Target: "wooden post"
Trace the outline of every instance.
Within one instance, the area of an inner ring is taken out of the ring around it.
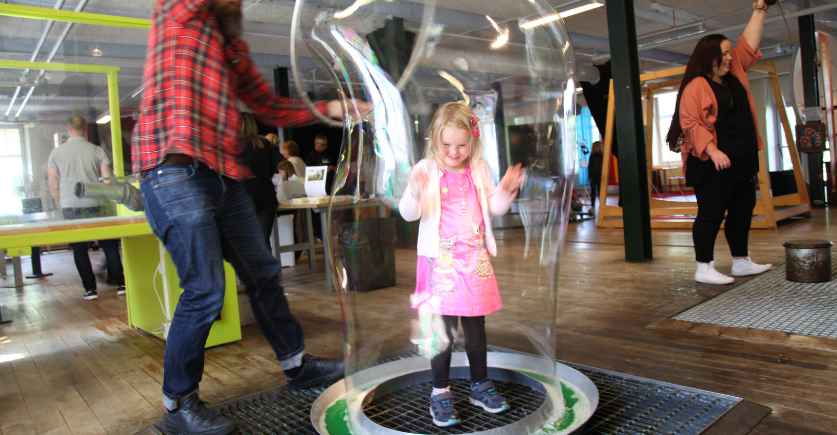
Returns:
[[[649,197],[650,199],[653,191],[653,151],[654,103],[654,89],[649,87],[645,102],[646,106],[646,163],[648,178],[648,187]]]
[[[612,154],[613,131],[615,110],[614,105],[614,99],[613,82],[611,79],[609,88],[608,108],[606,120],[606,125],[604,141],[603,160],[599,199],[600,205],[597,217],[597,225],[601,227],[604,226],[604,219],[606,215],[606,211],[610,208],[606,203],[608,189],[610,169],[610,165]]]

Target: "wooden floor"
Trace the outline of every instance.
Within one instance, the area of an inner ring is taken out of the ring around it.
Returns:
[[[834,352],[681,332],[651,329],[647,326],[697,304],[730,287],[695,284],[692,242],[690,231],[657,230],[653,233],[655,259],[642,263],[625,263],[622,230],[596,230],[594,221],[570,224],[562,259],[558,293],[557,356],[561,360],[735,396],[770,407],[774,410],[752,433],[758,435],[837,434],[837,371]],[[84,301],[70,252],[59,252],[43,255],[43,270],[56,274],[21,289],[0,289],[0,303],[9,309],[14,322],[0,327],[0,434],[132,434],[161,419],[161,391],[164,343],[150,334],[127,327],[125,298],[115,296],[115,288],[100,284],[99,301]],[[214,404],[285,384],[286,380],[272,352],[255,325],[244,326],[242,341],[208,350],[201,391],[203,398]],[[326,293],[321,261],[317,272],[301,266],[286,270],[284,278],[292,308],[305,329],[307,347],[310,353],[332,357],[342,356],[342,318],[337,296]],[[803,238],[837,238],[829,220],[837,218],[837,213],[817,209],[812,219],[783,222],[777,231],[753,230],[750,236],[751,255],[757,262],[783,262],[782,241]],[[521,250],[522,230],[506,230],[496,234],[501,251]],[[381,302],[407,297],[409,281],[389,294],[384,290],[368,293]],[[729,270],[731,262],[722,234],[716,248],[717,269]],[[489,317],[490,331],[502,328],[502,316]],[[104,264],[101,252],[93,252],[93,264]],[[503,338],[508,347],[516,347],[512,336]],[[493,262],[499,276],[503,271],[502,261]]]

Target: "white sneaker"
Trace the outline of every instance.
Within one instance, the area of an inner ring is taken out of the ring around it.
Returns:
[[[697,269],[695,273],[695,280],[698,282],[710,284],[729,284],[734,282],[734,278],[724,275],[716,270],[714,267],[715,261],[708,263],[697,262]]]
[[[764,272],[772,268],[772,264],[766,264],[762,265],[752,262],[748,256],[740,259],[733,259],[733,264],[731,272],[733,276],[743,276],[759,274]]]

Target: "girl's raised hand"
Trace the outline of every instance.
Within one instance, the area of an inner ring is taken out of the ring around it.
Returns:
[[[409,184],[411,193],[413,197],[418,199],[424,191],[427,185],[428,179],[427,174],[420,171],[414,171],[411,182]]]
[[[522,184],[525,173],[525,170],[519,162],[517,165],[509,168],[501,180],[498,187],[502,188],[512,193],[516,192]]]

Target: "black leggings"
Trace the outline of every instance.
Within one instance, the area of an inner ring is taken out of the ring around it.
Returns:
[[[701,181],[694,186],[695,193],[698,205],[698,213],[693,226],[693,240],[695,248],[697,262],[708,263],[714,260],[714,247],[718,232],[726,214],[724,233],[733,257],[748,257],[748,237],[754,208],[756,204],[755,186],[751,180],[734,183],[725,181],[717,171],[711,169]]]
[[[591,209],[595,208],[596,199],[599,193],[599,189],[601,188],[601,179],[600,175],[594,179],[595,175],[590,177],[590,185]],[[599,199],[599,203],[601,206],[601,199]]]
[[[431,360],[431,366],[433,378],[433,387],[441,389],[450,386],[450,368],[453,344],[456,332],[460,318],[464,330],[466,351],[468,357],[472,382],[477,382],[487,378],[487,342],[485,328],[485,316],[470,317],[446,316],[442,316],[449,343],[448,347]]]

